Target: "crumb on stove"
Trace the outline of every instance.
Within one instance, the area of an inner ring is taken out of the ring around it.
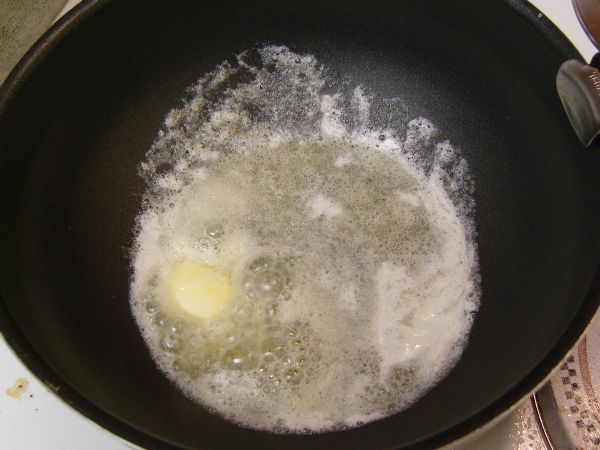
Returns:
[[[15,382],[13,386],[7,389],[6,390],[6,395],[13,398],[17,399],[21,399],[21,397],[27,390],[29,383],[28,379],[22,378],[18,378]]]

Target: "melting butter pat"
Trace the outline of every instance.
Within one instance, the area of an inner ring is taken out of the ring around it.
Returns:
[[[175,265],[172,271],[169,288],[169,294],[172,300],[186,312],[201,318],[211,318],[225,310],[231,302],[232,290],[230,277],[210,266],[191,262],[182,262]]]

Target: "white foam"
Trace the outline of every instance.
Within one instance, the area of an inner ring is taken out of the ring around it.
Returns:
[[[338,157],[335,159],[334,166],[338,168],[341,168],[352,163],[352,159],[350,155],[346,154]]]
[[[342,122],[340,111],[337,106],[339,99],[339,95],[323,95],[321,101],[321,112],[322,116],[321,121],[321,132],[324,136],[335,137],[341,137],[347,134],[346,128]]]
[[[368,124],[369,120],[370,108],[372,99],[364,93],[362,88],[358,85],[353,91],[352,104],[356,109],[357,125],[357,129],[364,131],[367,129]]]
[[[236,65],[224,63],[196,83],[192,97],[180,108],[170,111],[141,169],[148,184],[146,205],[137,220],[136,239],[132,254],[131,307],[151,353],[161,370],[195,401],[243,426],[280,432],[312,432],[361,425],[409,407],[451,370],[464,348],[479,300],[478,267],[473,220],[472,182],[459,150],[437,136],[441,134],[430,121],[420,116],[394,127],[391,119],[403,116],[401,100],[384,101],[358,85],[348,93],[324,93],[326,70],[310,55],[299,55],[286,48],[273,46],[239,54]],[[234,288],[233,309],[215,321],[193,321],[170,306],[164,287],[174,263],[183,259],[213,265],[230,274]],[[372,108],[377,102],[391,109],[379,124]],[[422,164],[425,151],[433,151],[433,164]]]
[[[428,145],[437,132],[437,130],[431,121],[422,117],[418,117],[408,122],[406,137],[404,141],[404,147],[409,150],[413,150],[415,147]]]
[[[318,217],[323,216],[331,218],[341,215],[344,209],[337,203],[323,195],[324,194],[319,193],[310,198],[307,203],[307,207],[310,212],[310,217],[314,219]]]

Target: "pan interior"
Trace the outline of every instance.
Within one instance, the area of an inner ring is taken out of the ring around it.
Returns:
[[[361,2],[228,2],[164,2],[148,7],[126,0],[106,4],[77,25],[41,59],[0,117],[2,205],[1,278],[3,299],[12,319],[44,362],[78,393],[109,414],[163,442],[199,448],[387,448],[413,444],[453,426],[455,435],[477,425],[457,426],[500,399],[497,410],[535,386],[541,376],[528,376],[552,351],[557,362],[556,344],[578,314],[597,268],[600,249],[599,227],[600,153],[583,151],[569,127],[554,90],[554,74],[571,50],[543,21],[538,25],[505,2],[431,1],[379,2],[369,6]],[[427,116],[464,154],[475,180],[476,217],[482,286],[481,306],[466,351],[451,374],[409,410],[354,430],[313,435],[275,435],[242,429],[204,411],[178,391],[156,369],[135,326],[128,304],[129,249],[144,187],[137,170],[167,111],[178,105],[186,87],[217,64],[247,48],[268,43],[283,44],[295,51],[311,53],[338,74],[388,97],[402,97],[411,116]]]

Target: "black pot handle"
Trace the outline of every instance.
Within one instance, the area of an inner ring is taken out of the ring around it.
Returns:
[[[587,147],[591,145],[600,134],[600,53],[596,53],[589,65],[583,63],[577,60],[569,60],[561,65],[556,78],[556,86],[561,101],[572,126],[581,142]],[[585,31],[596,47],[600,49],[600,0],[572,0],[578,18]]]

